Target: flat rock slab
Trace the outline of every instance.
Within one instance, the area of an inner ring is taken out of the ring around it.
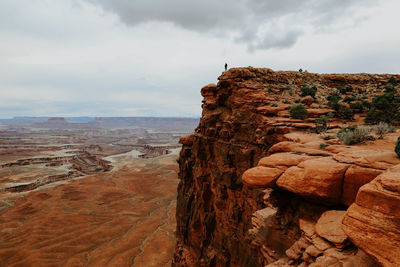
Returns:
[[[317,223],[315,228],[318,235],[333,243],[337,244],[341,244],[345,243],[348,237],[344,232],[341,227],[342,225],[342,221],[347,211],[334,210],[330,210],[322,214]]]
[[[276,181],[278,178],[283,172],[284,171],[277,168],[274,168],[259,166],[250,169],[244,172],[242,176],[242,182],[246,185],[250,187],[269,187],[274,186]]]
[[[269,153],[285,152],[289,152],[302,153],[313,156],[331,156],[332,154],[331,152],[325,151],[319,149],[319,143],[318,146],[311,146],[308,144],[301,144],[293,142],[288,141],[284,141],[274,145],[270,148]]]
[[[334,149],[338,152],[335,156],[334,154],[334,159],[340,162],[345,163],[350,163],[355,164],[359,166],[378,169],[385,170],[396,165],[400,163],[400,159],[397,156],[395,152],[391,151],[381,151],[364,149],[344,147],[339,147]],[[340,152],[341,149],[344,152]]]
[[[285,166],[289,167],[298,165],[301,162],[308,159],[312,159],[313,157],[302,154],[289,153],[285,152],[287,153],[277,153],[263,158],[259,161],[258,166],[270,167]]]

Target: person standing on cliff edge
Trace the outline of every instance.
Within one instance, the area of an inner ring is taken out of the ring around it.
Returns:
[[[225,71],[227,71],[228,64],[226,62],[225,65]]]

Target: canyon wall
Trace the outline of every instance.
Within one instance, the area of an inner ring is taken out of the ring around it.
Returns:
[[[261,266],[274,263],[278,266],[308,264],[316,261],[323,253],[324,258],[320,262],[335,256],[324,254],[329,248],[334,255],[336,249],[350,248],[351,262],[363,262],[364,266],[375,266],[376,258],[367,255],[346,238],[335,242],[326,241],[329,246],[324,247],[326,235],[322,229],[315,235],[316,223],[333,215],[325,212],[335,211],[334,217],[343,218],[345,210],[353,202],[359,187],[368,182],[396,163],[395,161],[364,175],[364,180],[351,187],[347,198],[342,202],[344,174],[352,163],[337,163],[333,155],[344,151],[326,151],[309,144],[300,137],[292,136],[292,132],[307,132],[314,127],[315,117],[332,112],[326,105],[326,97],[338,87],[351,85],[354,90],[369,96],[386,83],[393,75],[351,74],[318,74],[294,72],[275,72],[269,69],[258,69],[250,67],[231,69],[220,76],[218,84],[206,85],[201,91],[203,98],[203,112],[199,125],[192,135],[181,138],[182,148],[179,160],[179,179],[177,209],[176,215],[177,223],[176,235],[177,243],[172,266]],[[283,186],[276,186],[275,180],[286,172],[288,167],[302,168],[301,161],[317,160],[315,172],[334,166],[334,170],[326,180],[332,181],[336,191],[331,194],[331,183],[314,189],[322,194],[314,194],[301,189],[302,185],[288,182]],[[310,118],[304,121],[289,119],[288,107],[300,101],[306,104]],[[278,165],[285,168],[261,166],[267,170],[253,169],[264,158],[273,153],[292,153],[293,157],[285,155]],[[305,86],[314,86],[318,88],[316,99],[300,99],[300,89]],[[360,230],[350,222],[355,216],[344,219],[349,226],[348,232]],[[312,256],[308,262],[303,258],[310,255],[304,251],[319,245],[323,247],[310,252]],[[242,179],[243,174],[248,168],[251,170],[246,185]],[[341,120],[332,121],[332,127],[339,127]],[[361,213],[352,206],[353,213]],[[310,235],[320,239],[312,241]],[[393,76],[399,81],[400,76]],[[291,159],[292,163],[285,162]]]

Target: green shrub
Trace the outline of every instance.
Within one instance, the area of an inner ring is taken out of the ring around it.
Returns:
[[[339,110],[337,112],[338,117],[348,120],[353,120],[354,114],[353,110],[349,108],[343,106],[339,104]]]
[[[365,100],[362,100],[361,102],[363,106],[363,112],[365,112],[369,111],[371,107],[371,103]]]
[[[343,100],[343,102],[350,103],[356,100],[355,97],[351,96],[352,97],[346,96]]]
[[[337,89],[340,93],[341,94],[345,94],[346,93],[346,89],[342,86],[338,86]]]
[[[304,97],[309,95],[310,96],[314,98],[315,98],[315,95],[317,91],[317,89],[314,85],[313,87],[305,87],[301,88],[301,97]]]
[[[270,104],[272,105],[270,106],[274,107],[278,107],[278,103],[275,102]]]
[[[389,124],[384,122],[379,122],[378,124],[372,127],[373,131],[380,137],[378,138],[383,138],[383,135],[387,133],[391,133],[395,131],[395,128]]]
[[[335,136],[331,135],[324,135],[323,138],[325,140],[330,140],[335,138]]]
[[[328,103],[327,103],[329,107],[335,110],[336,111],[338,111],[340,106],[340,104],[338,103],[342,98],[337,94],[332,94],[327,97]]]
[[[335,93],[336,94],[330,94],[327,98],[328,101],[331,102],[337,102],[341,100],[342,98],[342,97]]]
[[[363,112],[364,108],[364,107],[361,101],[357,101],[359,102],[352,103],[351,102],[350,107],[353,111],[358,113]]]
[[[350,107],[354,112],[361,113],[367,112],[370,108],[371,104],[368,101],[362,100],[350,104]]]
[[[400,158],[400,137],[399,137],[396,143],[395,147],[395,151],[398,157]]]
[[[384,86],[386,94],[387,93],[397,93],[397,88],[395,87],[399,84],[398,83],[393,76],[392,76]]]
[[[352,109],[345,107],[338,102],[342,99],[338,94],[332,94],[327,97],[328,103],[327,103],[329,107],[335,110],[338,117],[345,119],[352,120],[353,118],[354,113]],[[345,100],[346,98],[348,99],[350,97],[346,97]]]
[[[337,88],[337,89],[340,93],[341,94],[345,94],[349,92],[352,92],[353,91],[353,87],[351,86],[343,87],[345,86],[339,86],[335,88]]]
[[[348,86],[345,88],[346,92],[352,92],[353,91],[353,87],[352,86]]]
[[[320,117],[315,120],[315,131],[318,133],[324,133],[326,132],[328,128],[328,124],[329,120],[333,117],[333,114],[332,113],[328,113],[330,114],[320,116]]]
[[[392,93],[385,93],[385,94],[377,96],[373,99],[371,104],[371,108],[366,117],[365,122],[370,123],[377,123],[382,122],[391,123],[399,120],[399,116],[400,114],[398,110],[400,105],[400,99]]]
[[[385,93],[397,93],[397,89],[394,87],[396,86],[391,83],[387,83],[384,87],[385,89]]]
[[[370,134],[371,130],[369,127],[360,127],[357,125],[351,125],[341,130],[337,133],[337,137],[347,145],[351,145],[361,143],[367,140],[373,140],[373,138]]]
[[[297,104],[299,105],[295,105],[290,108],[290,117],[296,119],[304,119],[308,118],[308,113],[304,106],[301,104]]]
[[[324,150],[328,145],[329,147],[329,144],[324,143],[320,143],[320,149]]]
[[[398,83],[394,77],[393,76],[389,79],[388,83],[393,84],[395,87]]]

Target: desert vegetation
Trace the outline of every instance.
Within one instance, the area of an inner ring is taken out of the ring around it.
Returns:
[[[395,145],[395,151],[398,157],[400,158],[400,136],[397,140],[396,144]]]
[[[370,127],[366,127],[355,125],[351,125],[347,127],[342,129],[337,133],[337,137],[347,145],[352,145],[361,143],[367,140],[373,140],[373,137],[369,134],[371,133],[371,129]]]
[[[315,97],[317,90],[316,86],[308,87],[306,86],[301,88],[301,97],[311,96],[311,97],[315,98]]]
[[[334,116],[333,113],[328,113],[327,115],[323,115],[316,119],[315,122],[315,132],[318,133],[324,133],[327,131],[328,127],[329,120]]]
[[[290,117],[296,119],[304,119],[308,118],[308,113],[306,109],[302,104],[297,104],[299,105],[295,105],[290,108]]]
[[[387,123],[383,122],[379,122],[377,125],[373,126],[373,130],[377,135],[379,139],[382,139],[385,134],[395,132],[395,128],[391,125]]]
[[[366,117],[364,122],[371,123],[377,123],[382,122],[391,123],[399,121],[399,116],[400,98],[396,96],[394,92],[388,92],[377,96],[373,99],[371,104],[371,108]]]

